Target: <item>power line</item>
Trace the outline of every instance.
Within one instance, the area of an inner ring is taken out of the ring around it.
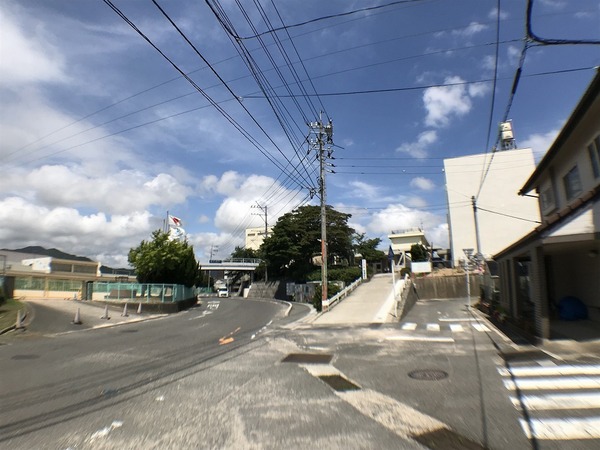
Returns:
[[[478,205],[477,208],[479,210],[498,215],[516,219],[520,220],[539,224],[541,223],[540,221],[528,219],[511,215],[503,213],[482,208]]]

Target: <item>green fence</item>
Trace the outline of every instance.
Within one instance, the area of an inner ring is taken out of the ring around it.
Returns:
[[[158,284],[136,283],[112,282],[93,282],[93,298],[97,299],[100,295],[101,299],[118,301],[123,300],[129,300],[137,302],[158,303],[167,303],[183,301],[195,297],[195,290],[182,285],[172,284]]]

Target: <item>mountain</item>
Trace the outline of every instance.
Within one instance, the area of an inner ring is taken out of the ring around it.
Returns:
[[[34,255],[45,256],[51,257],[59,259],[81,261],[89,262],[93,261],[92,259],[85,257],[73,255],[66,253],[54,248],[50,249],[46,249],[40,246],[29,246],[24,248],[18,249],[3,249],[1,250],[9,251],[32,254]]]

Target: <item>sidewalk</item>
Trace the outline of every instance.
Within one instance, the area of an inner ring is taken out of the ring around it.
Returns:
[[[314,325],[333,324],[387,323],[396,321],[394,315],[394,299],[392,291],[392,275],[391,274],[378,274],[372,277],[370,281],[365,282],[358,287],[355,291],[327,312],[323,312],[316,316],[312,322]],[[398,284],[404,281],[396,279],[397,287],[399,293]]]

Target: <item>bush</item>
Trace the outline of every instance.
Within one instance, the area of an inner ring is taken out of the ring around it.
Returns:
[[[357,267],[345,267],[341,268],[332,268],[328,270],[328,281],[342,281],[346,286],[350,284],[355,281],[362,276],[362,272],[361,268]],[[316,270],[318,271],[311,272],[308,277],[308,281],[321,281],[321,270]]]
[[[315,286],[315,291],[312,303],[315,308],[318,312],[322,312],[322,292],[321,285]],[[330,298],[338,293],[341,289],[336,284],[328,283],[328,291],[327,289],[328,298]]]

